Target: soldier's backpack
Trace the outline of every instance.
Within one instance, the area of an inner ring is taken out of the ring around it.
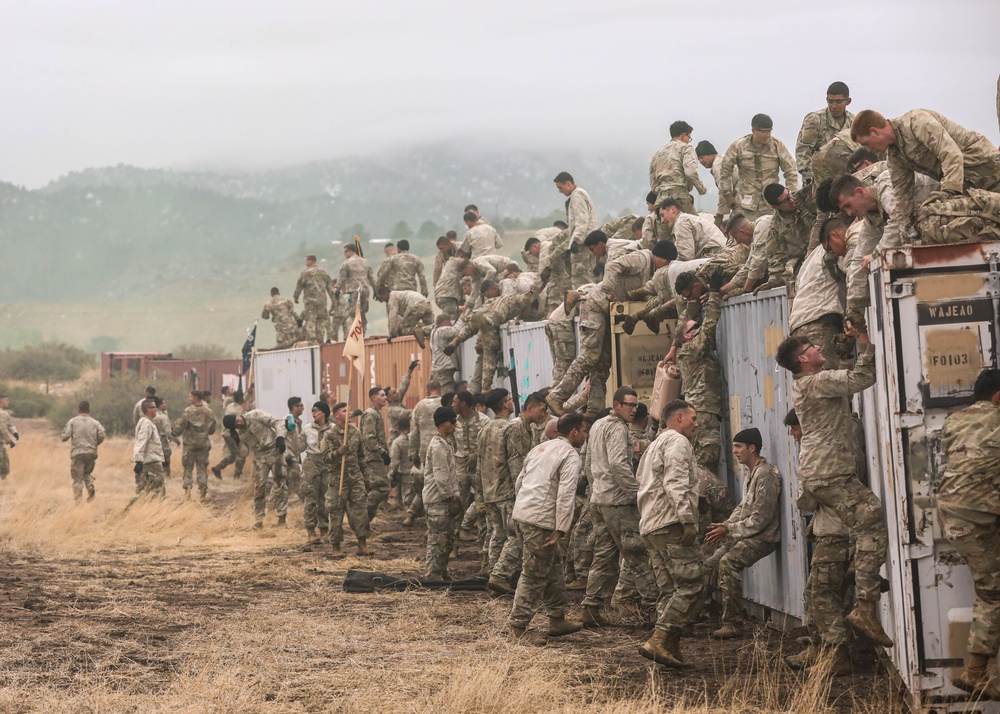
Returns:
[[[967,195],[933,202],[918,208],[916,212],[916,228],[920,238],[914,243],[923,245],[938,244],[983,242],[1000,240],[1000,194],[979,189],[969,189]]]

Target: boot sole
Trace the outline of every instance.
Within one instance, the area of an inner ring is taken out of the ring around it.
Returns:
[[[644,648],[643,646],[639,646],[638,649],[640,655],[659,664],[678,669],[683,669],[686,665],[682,662],[671,657],[664,657]]]
[[[580,625],[582,626],[562,631],[547,631],[547,637],[560,637],[576,633],[584,629],[584,625]]]
[[[871,633],[859,623],[849,614],[845,619],[848,624],[858,633],[877,645],[884,647],[894,647],[894,642],[884,632],[880,635],[877,633]]]

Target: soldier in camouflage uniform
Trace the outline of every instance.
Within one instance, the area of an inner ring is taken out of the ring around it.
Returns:
[[[737,140],[728,148],[722,161],[720,181],[720,191],[725,191],[720,198],[730,211],[738,211],[751,220],[770,212],[763,196],[764,187],[779,180],[779,167],[789,191],[795,192],[799,186],[795,160],[782,142],[771,136],[773,124],[771,118],[763,114],[757,114],[751,121],[751,134]],[[735,194],[729,193],[726,187],[733,183],[734,173],[737,168],[739,173]]]
[[[600,535],[594,544],[594,554],[588,577],[586,595],[582,602],[584,625],[605,626],[612,624],[603,617],[601,610],[613,593],[621,571],[619,560],[630,564],[632,581],[647,606],[654,606],[658,596],[656,581],[649,562],[649,555],[639,533],[639,514],[636,498],[638,488],[632,468],[633,448],[629,427],[639,403],[635,390],[622,386],[614,394],[611,414],[597,421],[590,432],[587,448],[591,467],[591,516]]]
[[[800,484],[813,495],[816,501],[833,509],[856,538],[855,570],[858,604],[848,617],[848,623],[879,645],[892,646],[893,642],[883,630],[876,613],[881,584],[880,569],[886,558],[888,538],[880,499],[856,478],[855,448],[845,448],[843,436],[853,432],[849,400],[852,395],[875,383],[874,352],[867,335],[849,322],[845,333],[858,339],[858,360],[852,370],[824,370],[825,358],[806,337],[789,337],[779,345],[776,356],[778,364],[793,373],[793,404],[803,432],[798,473]]]
[[[387,286],[380,286],[376,294],[378,300],[386,303],[388,315],[388,329],[390,338],[402,336],[413,335],[421,349],[425,348],[425,331],[429,333],[434,321],[434,315],[430,301],[419,293],[411,290],[392,290]]]
[[[365,471],[366,476],[365,485],[367,496],[368,522],[373,520],[381,503],[387,501],[390,487],[387,471],[390,461],[389,450],[382,413],[387,401],[385,390],[377,386],[369,390],[369,406],[361,416],[360,426],[364,448]]]
[[[722,169],[723,157],[719,155],[717,150],[711,142],[703,140],[695,148],[696,155],[700,164],[711,172],[719,195],[718,205],[715,217],[716,225],[721,229],[730,212],[727,196],[735,196],[739,178],[739,169],[735,165],[727,183],[724,187],[722,181]]]
[[[560,301],[556,307],[548,316],[544,329],[552,359],[551,383],[558,385],[577,355],[574,319],[577,310],[566,311],[564,302]]]
[[[532,236],[527,239],[521,254],[527,272],[540,273],[539,259],[541,248],[541,242],[539,238]]]
[[[262,310],[261,317],[272,321],[276,334],[276,349],[285,349],[291,347],[298,339],[298,328],[299,318],[295,312],[293,302],[285,297],[281,296],[278,287],[272,287],[270,292],[271,297]],[[307,290],[306,299],[309,306],[309,294]]]
[[[455,405],[457,416],[456,428],[454,432],[455,450],[455,460],[459,481],[463,511],[469,506],[473,487],[476,483],[476,476],[478,453],[478,440],[481,429],[491,421],[487,416],[475,409],[475,397],[468,390],[456,394]],[[458,533],[456,529],[455,549],[458,547]],[[457,523],[455,528],[460,528],[461,523]]]
[[[742,571],[776,550],[780,540],[780,520],[779,501],[781,490],[781,473],[760,455],[762,436],[757,428],[748,428],[733,435],[733,454],[737,462],[746,467],[748,472],[743,492],[743,499],[726,521],[713,523],[705,539],[707,543],[718,542],[720,546],[706,564],[717,576],[723,600],[722,626],[711,634],[713,638],[728,639],[742,635],[740,625],[747,618],[740,604],[742,596]]]
[[[390,482],[396,490],[397,505],[404,508],[409,506],[413,499],[414,481],[412,471],[413,467],[409,457],[410,417],[408,413],[397,420],[397,429],[400,433],[390,442],[390,459],[389,474]]]
[[[424,513],[422,498],[422,467],[424,456],[431,440],[437,432],[433,422],[433,416],[436,410],[441,404],[441,387],[435,380],[429,380],[426,386],[427,396],[414,407],[411,417],[411,431],[409,441],[409,457],[416,475],[414,482],[414,494],[407,507],[407,514],[402,522],[404,526],[412,525],[414,519]]]
[[[765,200],[775,209],[765,243],[768,279],[754,290],[755,294],[761,291],[785,285],[793,281],[797,275],[808,248],[812,228],[816,220],[815,205],[809,201],[806,190],[795,195],[779,184],[769,184],[764,191]]]
[[[302,467],[301,456],[304,452],[306,447],[301,416],[304,411],[304,405],[300,397],[292,396],[287,401],[289,411],[285,423],[285,430],[286,450],[284,456],[284,471],[287,483],[284,508],[287,512],[287,503],[288,493],[299,493],[302,474]],[[275,510],[279,510],[275,505]]]
[[[411,362],[398,387],[386,387],[387,407],[387,414],[389,422],[389,442],[392,443],[400,433],[398,422],[403,417],[409,417],[412,411],[404,405],[404,400],[410,386],[414,370],[419,366],[420,359]]]
[[[163,461],[165,479],[169,478],[171,474],[171,462],[172,450],[170,445],[171,441],[178,446],[181,442],[173,432],[173,428],[167,410],[167,404],[166,400],[158,396],[152,397],[157,407],[157,413],[153,420],[159,434],[164,455],[164,463]]]
[[[273,477],[272,502],[275,506],[279,525],[284,525],[287,512],[278,509],[283,502],[287,508],[287,483],[284,473],[285,438],[281,435],[286,431],[285,421],[259,409],[255,409],[238,415],[231,414],[224,416],[223,423],[238,444],[244,444],[254,452],[253,484],[254,494],[253,506],[255,521],[253,528],[262,529],[267,505],[266,489],[269,475]]]
[[[221,471],[230,464],[235,464],[234,478],[241,478],[243,470],[249,451],[246,445],[236,440],[228,430],[223,435],[223,440],[226,451],[226,455],[217,465],[212,468],[213,473],[218,479],[222,479]],[[240,389],[233,393],[231,402],[224,405],[224,417],[230,415],[234,417],[243,414],[243,393]]]
[[[326,496],[326,507],[330,520],[329,534],[333,555],[339,555],[343,538],[343,522],[345,514],[358,542],[357,555],[371,555],[375,552],[367,545],[367,539],[370,535],[367,504],[365,463],[365,452],[361,433],[356,427],[347,423],[347,404],[339,403],[330,408],[334,421],[326,436],[323,452],[328,465],[329,481]],[[344,440],[345,427],[347,431],[346,445]]]
[[[305,457],[299,489],[299,494],[303,504],[303,518],[309,543],[320,543],[327,537],[329,530],[329,518],[326,508],[326,493],[329,486],[329,467],[323,452],[323,446],[330,428],[329,418],[330,410],[329,405],[322,401],[318,401],[311,407],[312,422],[302,428],[302,432],[305,449]]]
[[[975,404],[946,417],[941,437],[941,446],[947,457],[947,463],[937,489],[937,505],[942,531],[952,545],[966,561],[973,576],[975,595],[965,671],[953,683],[964,690],[987,699],[1000,700],[1000,690],[991,682],[987,667],[989,659],[996,656],[1000,643],[1000,502],[996,486],[996,476],[1000,471],[1000,369],[986,369],[979,375],[974,388]]]
[[[446,354],[446,347],[466,323],[460,318],[455,325],[448,314],[439,314],[435,320],[435,324],[430,333],[430,346],[432,359],[431,368],[431,377],[441,385],[443,391],[455,391],[455,374],[458,369],[458,359],[454,354],[450,355]]]
[[[77,504],[81,503],[84,486],[88,492],[88,501],[93,500],[95,493],[92,476],[98,455],[98,446],[106,439],[106,432],[100,422],[90,416],[89,402],[85,400],[78,405],[78,415],[68,421],[61,434],[61,441],[71,441],[71,475],[74,498]]]
[[[344,310],[352,319],[356,311],[356,304],[360,299],[362,322],[363,327],[367,328],[367,314],[369,307],[369,297],[373,295],[375,290],[375,281],[371,266],[366,259],[358,255],[353,244],[349,244],[344,247],[345,260],[340,269],[338,285],[336,295],[341,298]]]
[[[435,303],[443,313],[451,316],[453,320],[458,320],[460,304],[465,304],[461,288],[462,268],[466,261],[464,254],[457,253],[445,261],[439,277],[435,282]]]
[[[331,342],[346,340],[352,326],[354,317],[354,313],[348,313],[345,309],[344,302],[339,292],[338,281],[332,278],[331,283],[332,293],[330,311],[330,326],[327,339]]]
[[[698,470],[699,486],[699,535],[703,540],[713,523],[723,522],[729,518],[736,506],[735,500],[730,490],[719,478],[717,474],[699,466]],[[704,542],[703,551],[706,557],[710,557],[718,549],[718,543],[712,543]]]
[[[795,156],[797,166],[803,180],[803,185],[807,186],[814,182],[813,158],[818,151],[844,129],[849,129],[853,120],[853,115],[846,110],[851,101],[848,85],[839,81],[831,84],[828,88],[826,98],[827,105],[825,109],[809,113],[805,116],[797,138]],[[822,178],[814,180],[817,184],[821,182]]]
[[[598,221],[593,202],[588,193],[576,185],[572,176],[567,172],[560,172],[554,180],[557,190],[563,195],[567,197],[566,204],[568,232],[568,242],[562,252],[568,251],[571,269],[571,283],[573,288],[591,282],[593,278],[594,261],[590,253],[583,249],[584,241],[590,233],[598,228]]]
[[[712,256],[725,248],[727,242],[725,236],[707,215],[681,213],[681,204],[674,199],[666,199],[657,206],[661,220],[670,226],[673,236],[673,241],[677,251],[677,259],[683,261]]]
[[[217,420],[212,410],[203,404],[201,391],[195,390],[190,393],[189,400],[190,404],[173,426],[173,435],[183,440],[183,486],[186,497],[190,497],[194,470],[197,468],[197,482],[201,499],[207,496],[207,474],[211,447],[210,436],[216,432]]]
[[[5,480],[10,472],[10,463],[6,447],[15,448],[15,443],[19,438],[19,433],[14,424],[7,410],[9,407],[9,397],[6,395],[0,395],[0,480]]]
[[[724,394],[721,369],[716,346],[716,330],[721,311],[721,298],[717,284],[710,287],[709,297],[704,306],[700,325],[694,320],[687,321],[683,328],[678,328],[685,343],[677,350],[676,357],[682,380],[684,398],[697,411],[698,429],[694,444],[697,463],[713,472],[717,470],[721,452],[721,417],[723,413]]]
[[[492,573],[499,560],[507,539],[516,535],[511,517],[515,494],[514,481],[507,452],[507,431],[511,428],[510,416],[515,408],[508,390],[497,388],[486,395],[486,405],[494,414],[494,419],[481,427],[477,442],[477,483],[481,484],[482,494],[490,535],[488,549],[488,570]],[[495,592],[502,594],[511,594],[513,590],[508,582],[499,580],[494,581],[491,574],[489,587]]]
[[[438,432],[430,441],[423,467],[424,482],[422,496],[427,516],[427,544],[425,578],[441,580],[451,580],[447,567],[449,556],[454,547],[462,514],[461,489],[455,463],[455,453],[449,439],[455,431],[457,418],[455,411],[449,407],[438,407],[433,417]]]
[[[316,255],[307,255],[306,260],[306,267],[301,273],[293,295],[294,302],[298,304],[300,295],[304,295],[304,305],[301,317],[304,323],[306,339],[322,344],[325,340],[325,333],[328,320],[327,297],[333,298],[335,294],[331,286],[331,280],[326,271],[316,265]]]
[[[701,196],[708,192],[698,175],[698,158],[694,148],[690,145],[693,129],[689,124],[683,121],[675,121],[670,126],[671,141],[652,157],[649,168],[649,181],[651,190],[657,193],[656,204],[668,199],[675,199],[685,213],[695,214],[694,203],[691,193],[691,188],[696,188]]]
[[[424,298],[428,296],[428,289],[423,262],[409,251],[409,242],[404,239],[397,242],[398,252],[383,261],[379,268],[376,280],[376,287],[385,285],[394,291],[399,290],[406,290],[417,291],[419,286],[419,292]]]
[[[137,498],[144,494],[159,495],[162,499],[166,495],[163,479],[163,454],[159,435],[153,421],[156,414],[156,405],[152,399],[145,399],[141,405],[142,415],[136,424],[133,456]],[[7,398],[0,395],[0,411],[6,407]]]
[[[435,290],[435,294],[437,294],[437,285],[441,275],[444,266],[448,259],[454,256],[456,250],[457,234],[453,231],[449,231],[447,235],[439,237],[436,242],[436,246],[438,251],[435,255],[435,264],[433,274],[433,283]]]

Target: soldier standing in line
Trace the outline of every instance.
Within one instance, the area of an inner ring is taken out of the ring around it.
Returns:
[[[433,379],[428,381],[426,388],[427,396],[414,407],[411,417],[411,433],[409,441],[409,457],[418,480],[414,482],[415,494],[413,499],[407,508],[407,514],[402,522],[404,526],[410,526],[415,518],[424,513],[421,493],[423,488],[421,468],[424,456],[431,440],[436,432],[436,428],[433,423],[433,414],[440,405],[441,393],[441,386]]]
[[[779,180],[779,168],[789,191],[795,192],[799,186],[795,160],[781,141],[772,137],[773,121],[766,114],[758,114],[752,117],[750,134],[732,143],[726,152],[722,162],[720,181],[720,191],[725,191],[721,197],[730,211],[738,211],[751,220],[770,212],[763,198],[764,187]],[[729,193],[727,187],[736,184],[736,194]],[[739,180],[734,180],[737,169]]]
[[[246,444],[241,443],[233,437],[231,431],[227,430],[222,436],[224,445],[226,449],[226,455],[217,465],[212,468],[213,473],[218,479],[222,479],[222,470],[230,464],[235,464],[234,478],[240,480],[249,451]],[[242,390],[235,390],[228,405],[224,403],[224,416],[237,416],[243,414],[243,403],[244,399]]]
[[[156,426],[160,437],[164,455],[164,467],[165,479],[171,477],[171,464],[172,450],[170,445],[171,441],[176,445],[180,445],[180,441],[176,435],[174,435],[172,425],[168,413],[166,400],[158,396],[152,397],[157,407],[157,412],[153,421]]]
[[[486,394],[486,405],[494,414],[494,418],[480,429],[477,446],[478,483],[482,483],[482,496],[490,532],[490,540],[488,548],[488,570],[492,572],[497,564],[507,539],[514,536],[514,527],[511,516],[515,496],[514,481],[510,471],[510,461],[508,457],[506,432],[511,426],[509,419],[514,410],[514,404],[507,389],[497,388]],[[494,579],[491,574],[488,587],[499,594],[513,594],[513,589],[508,582]]]
[[[360,431],[347,422],[347,404],[337,402],[331,410],[334,421],[327,435],[324,453],[328,463],[329,481],[326,498],[326,506],[330,520],[329,534],[333,555],[340,555],[343,536],[343,522],[345,513],[357,540],[357,555],[371,556],[375,552],[366,544],[371,532],[368,519],[364,447]],[[346,445],[344,441],[345,428],[348,434]],[[344,479],[341,489],[341,475]]]
[[[455,460],[459,481],[463,511],[470,505],[472,489],[474,485],[479,489],[476,479],[478,452],[478,439],[482,428],[490,422],[489,418],[475,409],[475,397],[468,390],[457,393],[455,400],[455,407],[457,414],[456,428],[454,432],[455,452]],[[456,523],[456,535],[455,548],[458,548],[458,531],[461,523]]]
[[[10,463],[6,447],[15,448],[16,443],[19,439],[19,433],[10,416],[7,410],[9,407],[9,396],[0,394],[0,480],[5,480],[10,472]]]
[[[412,472],[412,463],[409,458],[410,415],[408,414],[397,419],[397,425],[398,435],[390,442],[390,458],[389,477],[395,489],[398,507],[408,508],[414,497],[414,480]]]
[[[380,504],[387,501],[390,487],[387,471],[390,462],[389,447],[386,437],[382,411],[388,401],[383,388],[375,387],[368,390],[369,406],[361,416],[360,427],[364,449],[365,473],[367,477],[365,483],[367,494],[367,511],[369,524],[374,519]]]
[[[174,436],[182,438],[183,444],[182,462],[183,466],[183,485],[185,496],[189,499],[192,486],[192,479],[195,468],[197,468],[197,482],[201,499],[204,500],[207,494],[207,472],[211,447],[210,436],[216,432],[217,421],[213,411],[203,404],[201,391],[195,390],[190,393],[188,406],[173,427]]]
[[[299,490],[300,497],[303,502],[303,517],[309,545],[321,543],[327,538],[329,531],[329,518],[326,508],[326,495],[330,480],[329,467],[323,453],[330,427],[329,419],[330,409],[329,405],[322,401],[317,401],[312,407],[311,412],[313,421],[301,429],[305,447],[305,456]]]
[[[360,299],[363,328],[367,329],[367,314],[369,307],[369,296],[374,294],[375,288],[375,281],[371,266],[366,259],[358,255],[357,250],[354,244],[344,245],[345,260],[340,269],[338,287],[335,295],[346,299],[343,308],[348,315],[354,315],[356,302]]]
[[[223,424],[238,445],[245,443],[248,449],[252,449],[254,453],[253,484],[253,506],[255,521],[253,529],[262,529],[267,505],[266,490],[268,477],[273,475],[272,502],[278,517],[277,526],[285,526],[287,512],[279,509],[282,503],[287,507],[287,481],[284,474],[284,454],[286,447],[283,434],[286,430],[285,421],[258,408],[241,414],[224,415]]]
[[[657,194],[656,204],[668,199],[674,199],[685,213],[695,214],[694,202],[690,191],[695,187],[700,195],[704,195],[708,192],[698,175],[698,159],[694,148],[690,146],[693,129],[686,121],[676,121],[671,124],[669,129],[671,141],[652,157],[649,168],[650,189]]]
[[[156,403],[151,399],[146,399],[141,404],[142,414],[135,428],[135,442],[133,450],[133,456],[137,498],[146,493],[165,497],[163,462],[164,458],[160,438],[153,420],[156,415]],[[4,400],[0,399],[0,409]]]
[[[814,155],[844,129],[849,129],[855,116],[846,110],[851,103],[849,88],[844,82],[836,81],[829,86],[826,95],[827,108],[810,113],[805,116],[797,138],[795,156],[797,166],[803,180],[803,186],[811,185],[814,178],[812,163]]]
[[[301,273],[293,295],[294,301],[297,305],[300,295],[304,295],[304,305],[302,316],[307,339],[322,345],[325,340],[325,333],[328,320],[327,297],[333,298],[335,294],[331,286],[331,280],[326,271],[316,265],[316,255],[309,254],[306,258],[306,267]]]
[[[455,411],[449,407],[438,407],[434,414],[434,422],[438,433],[434,435],[428,447],[423,468],[424,481],[422,495],[427,517],[427,544],[425,578],[451,581],[447,568],[449,556],[453,551],[462,513],[461,492],[455,461],[455,452],[449,440],[456,428],[457,416]]]
[[[276,349],[287,349],[297,342],[299,317],[295,313],[293,302],[286,297],[281,296],[278,287],[272,287],[270,292],[271,297],[261,313],[261,318],[271,320],[276,333]],[[309,297],[307,292],[307,302]]]
[[[88,501],[94,500],[95,490],[92,476],[98,455],[98,446],[106,439],[106,432],[100,422],[90,416],[90,404],[85,400],[79,403],[77,416],[68,421],[61,434],[61,441],[71,441],[71,473],[74,498],[77,504],[81,503],[84,486],[88,493]]]

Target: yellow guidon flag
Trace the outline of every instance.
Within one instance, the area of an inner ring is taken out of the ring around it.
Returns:
[[[360,288],[355,301],[356,310],[353,323],[345,341],[342,353],[344,358],[350,359],[353,367],[361,374],[361,363],[364,358],[364,332],[362,320],[360,300]]]

